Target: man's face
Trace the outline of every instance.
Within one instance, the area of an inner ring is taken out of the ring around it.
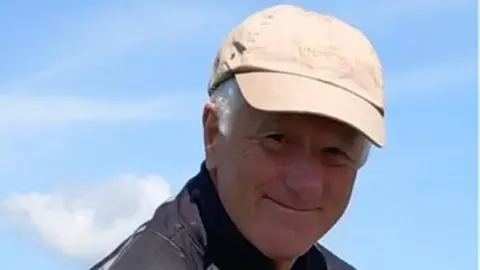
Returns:
[[[358,166],[358,159],[364,145],[356,131],[351,128],[334,121],[316,116],[287,114],[270,114],[258,111],[246,106],[240,110],[232,124],[229,136],[225,136],[219,132],[215,114],[208,104],[205,111],[205,142],[207,146],[207,164],[226,210],[244,236],[266,255],[272,258],[285,259],[293,258],[301,255],[333,226],[345,211],[350,198]]]

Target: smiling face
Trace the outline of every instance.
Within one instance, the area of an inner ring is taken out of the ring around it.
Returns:
[[[226,211],[243,235],[263,253],[273,259],[288,260],[300,256],[305,252],[335,224],[345,211],[349,201],[356,174],[365,145],[363,139],[354,129],[335,121],[311,115],[279,114],[260,112],[246,105],[239,109],[229,131],[228,136],[219,132],[218,121],[214,104],[208,102],[204,111],[204,131],[207,156],[206,163]]]

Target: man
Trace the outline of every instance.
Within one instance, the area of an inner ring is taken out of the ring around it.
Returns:
[[[347,207],[358,170],[365,164],[371,144],[382,147],[385,141],[384,120],[384,93],[380,62],[369,40],[357,29],[333,17],[289,5],[278,5],[253,14],[232,31],[218,52],[209,86],[210,98],[203,109],[203,128],[205,159],[198,174],[189,181],[174,200],[162,204],[151,219],[114,251],[91,269],[117,270],[255,269],[290,269],[344,270],[355,269],[316,242],[338,222]]]

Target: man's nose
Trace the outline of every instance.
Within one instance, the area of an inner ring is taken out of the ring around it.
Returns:
[[[316,160],[310,155],[297,155],[289,160],[286,165],[286,171],[285,184],[288,189],[304,199],[309,200],[314,198],[318,199],[323,194],[325,186],[324,171],[322,164]]]

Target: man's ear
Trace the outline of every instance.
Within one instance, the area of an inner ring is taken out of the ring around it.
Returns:
[[[215,104],[209,101],[204,106],[202,119],[203,127],[204,144],[206,159],[206,165],[208,169],[213,169],[217,167],[217,160],[218,158],[215,149],[216,143],[219,133],[219,120],[217,115],[216,110]]]

